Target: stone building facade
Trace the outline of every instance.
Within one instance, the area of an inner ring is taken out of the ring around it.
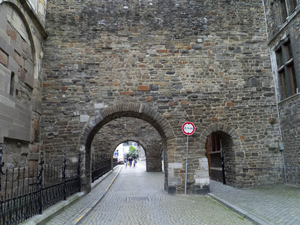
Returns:
[[[266,31],[263,2],[251,0],[247,1],[220,0],[216,1],[176,0],[87,1],[83,2],[73,1],[64,2],[52,0],[47,5],[46,28],[49,35],[44,45],[43,74],[43,91],[41,136],[46,154],[46,160],[52,160],[64,150],[72,152],[81,151],[85,157],[82,166],[82,183],[88,192],[90,184],[90,173],[91,145],[96,134],[103,129],[105,125],[119,118],[125,120],[131,117],[146,121],[158,131],[165,154],[165,189],[170,192],[182,193],[184,189],[185,159],[186,138],[181,131],[181,125],[188,120],[196,124],[196,133],[189,139],[188,192],[200,193],[209,190],[209,168],[205,144],[208,136],[213,133],[219,136],[223,147],[227,184],[238,187],[245,187],[268,183],[281,182],[283,178],[282,173],[274,173],[266,174],[254,168],[283,167],[282,155],[278,147],[280,139],[279,124],[277,119],[276,98],[268,46],[266,39]]]
[[[13,0],[1,0],[0,3],[0,144],[3,148],[3,160],[6,166],[11,168],[14,167],[31,165],[32,166],[37,165],[39,157],[40,143],[40,133],[39,124],[42,111],[41,107],[42,95],[42,80],[41,75],[42,65],[41,65],[43,54],[42,47],[43,41],[47,36],[45,29],[45,11],[46,3],[43,1],[29,1],[21,0],[17,1]]]
[[[268,44],[272,63],[272,67],[276,91],[278,110],[278,115],[280,119],[281,137],[283,143],[287,177],[287,182],[295,184],[300,184],[300,174],[294,167],[299,167],[300,163],[300,109],[300,100],[299,96],[300,88],[300,56],[299,52],[300,44],[300,32],[299,28],[300,18],[300,1],[287,1],[273,1],[267,0],[265,2],[267,22],[268,38],[267,42]]]
[[[158,158],[164,153],[165,189],[171,193],[182,193],[184,189],[186,137],[181,130],[181,126],[186,120],[196,124],[196,133],[189,138],[188,175],[188,193],[206,193],[209,188],[209,175],[212,170],[219,170],[213,161],[216,155],[221,156],[226,184],[237,187],[245,187],[286,181],[299,184],[299,174],[288,168],[300,166],[299,122],[299,88],[300,84],[299,51],[299,0],[202,0],[96,0],[74,1],[0,0],[0,145],[4,147],[4,158],[5,166],[13,167],[37,164],[40,150],[44,150],[46,163],[54,163],[66,152],[70,155],[82,154],[81,177],[83,190],[90,191],[91,158],[97,153],[109,160],[117,145],[125,141],[137,141],[147,152],[147,171],[158,171],[160,167]],[[283,143],[283,152],[277,145]],[[285,166],[286,176],[280,169]]]

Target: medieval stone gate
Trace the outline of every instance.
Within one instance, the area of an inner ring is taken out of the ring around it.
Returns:
[[[0,139],[4,147],[4,157],[13,161],[17,154],[22,155],[22,164],[36,164],[41,150],[45,152],[45,161],[52,163],[62,156],[64,151],[74,154],[83,153],[84,159],[81,168],[81,178],[86,191],[90,189],[91,149],[93,140],[104,131],[110,123],[121,117],[123,122],[132,118],[144,120],[157,131],[159,140],[155,148],[165,149],[165,188],[170,192],[182,193],[184,188],[185,138],[181,131],[181,125],[186,121],[192,121],[196,126],[196,132],[189,140],[188,191],[205,192],[209,186],[208,165],[205,144],[208,136],[216,132],[227,147],[225,156],[227,161],[225,167],[229,185],[243,187],[278,181],[282,179],[281,174],[266,175],[259,171],[252,172],[251,168],[274,167],[282,167],[282,158],[278,146],[280,138],[276,107],[276,100],[270,59],[265,38],[266,33],[263,8],[260,1],[162,0],[132,0],[128,1],[114,0],[61,1],[51,0],[45,5],[37,2],[35,14],[29,14],[30,8],[24,0],[19,1],[1,1],[1,33],[1,79],[9,82],[1,87],[1,106],[0,110],[5,119],[5,129],[1,127]],[[19,15],[17,19],[26,25],[26,32],[14,23],[12,15]],[[106,139],[113,142],[126,134],[121,132],[117,135],[112,132]],[[12,95],[8,92],[12,84],[16,84]],[[13,82],[9,83],[14,78],[13,74],[18,74]],[[22,64],[22,59],[26,61],[26,66]],[[14,131],[22,130],[22,135]],[[20,162],[13,162],[17,167]],[[22,120],[25,116],[31,119]],[[46,12],[46,20],[42,15]],[[24,124],[21,127],[14,124]],[[145,135],[143,141],[148,141]]]

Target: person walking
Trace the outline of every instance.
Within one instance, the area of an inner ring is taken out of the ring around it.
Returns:
[[[137,160],[135,158],[134,161],[133,167],[135,168],[137,163]]]
[[[127,158],[125,156],[124,163],[126,169],[127,167]]]
[[[133,159],[131,155],[128,160],[129,160],[129,167],[131,168],[132,167],[132,163]]]

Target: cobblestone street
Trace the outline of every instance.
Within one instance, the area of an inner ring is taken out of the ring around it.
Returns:
[[[244,219],[234,212],[228,209],[208,196],[188,195],[170,195],[165,192],[163,188],[163,183],[164,175],[161,173],[150,173],[145,171],[145,166],[138,162],[138,167],[135,169],[127,167],[122,168],[117,178],[101,201],[97,204],[80,220],[78,220],[97,200],[102,194],[119,169],[116,170],[110,175],[98,186],[90,193],[79,201],[45,224],[57,225],[58,224],[75,224],[77,220],[77,224],[96,224],[108,225],[111,224],[126,224],[131,225],[136,224],[147,225],[162,224],[166,225],[181,224],[187,224],[191,225],[195,224],[235,224],[239,225],[244,224],[253,224]]]

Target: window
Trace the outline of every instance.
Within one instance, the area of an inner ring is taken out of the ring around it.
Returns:
[[[297,5],[297,0],[280,0],[281,13],[282,15],[283,22],[287,20],[285,19],[294,12],[298,4]]]
[[[297,0],[289,0],[290,2],[291,13],[293,13],[295,10],[297,6]]]
[[[282,98],[283,99],[287,98],[297,93],[298,91],[294,62],[292,49],[290,41],[289,40],[284,43],[276,50],[276,54],[278,70],[280,86],[281,86]]]
[[[13,97],[14,91],[14,81],[15,83],[14,79],[15,81],[15,76],[14,72],[11,73],[10,86],[10,95],[12,95]]]
[[[282,15],[283,21],[285,21],[287,17],[287,11],[286,4],[286,0],[281,0],[280,2],[282,11]]]

